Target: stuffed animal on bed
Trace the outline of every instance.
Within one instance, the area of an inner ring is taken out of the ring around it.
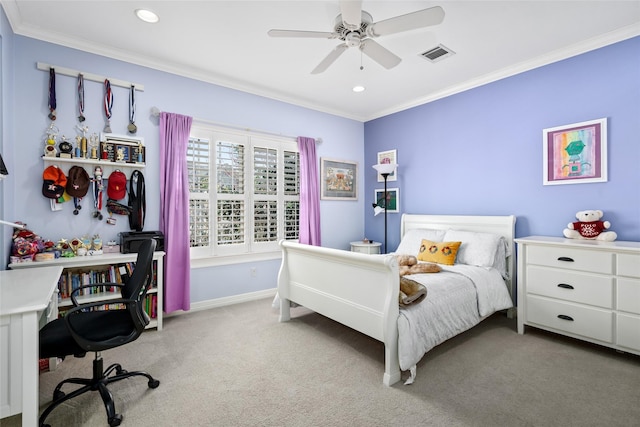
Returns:
[[[435,273],[441,271],[441,267],[436,264],[430,263],[418,263],[417,258],[412,255],[397,255],[397,259],[399,267],[399,273],[401,277],[407,275],[413,274],[428,273]]]
[[[603,211],[599,210],[585,210],[577,212],[576,217],[579,221],[569,223],[567,227],[563,232],[564,236],[571,239],[581,239],[605,241],[613,241],[617,238],[617,234],[612,231],[604,231],[610,228],[610,222],[600,220],[603,216]]]

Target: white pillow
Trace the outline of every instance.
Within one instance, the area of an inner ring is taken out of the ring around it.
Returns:
[[[494,266],[499,246],[504,245],[502,236],[491,233],[476,232],[456,230],[447,230],[443,238],[446,241],[461,241],[462,243],[458,251],[456,259],[456,263],[488,267]]]
[[[447,230],[425,229],[411,229],[405,233],[400,243],[395,251],[396,254],[404,254],[417,256],[419,251],[420,246],[423,239],[435,242],[442,242],[445,234]]]
[[[501,238],[501,244],[499,244],[496,253],[494,262],[493,267],[498,270],[504,279],[509,279],[511,275],[507,271],[507,264],[506,257],[511,255],[509,246],[508,246],[505,238]]]

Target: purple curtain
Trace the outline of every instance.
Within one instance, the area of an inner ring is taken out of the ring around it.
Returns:
[[[192,121],[191,117],[162,112],[160,116],[160,126],[159,130],[160,142],[160,205],[160,228],[165,237],[164,312],[169,313],[178,310],[190,310],[190,252],[189,229],[189,191],[186,155]]]
[[[300,201],[299,224],[299,242],[305,244],[321,246],[319,193],[318,182],[318,171],[315,145],[315,139],[306,137],[298,137],[297,139],[300,156]]]

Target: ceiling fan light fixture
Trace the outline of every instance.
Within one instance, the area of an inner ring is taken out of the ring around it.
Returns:
[[[157,14],[150,10],[146,9],[136,9],[135,12],[136,16],[141,20],[148,23],[156,23],[159,21],[159,17]]]
[[[352,90],[353,92],[358,93],[363,92],[365,89],[365,87],[360,85],[357,85],[352,88]]]
[[[337,39],[343,42],[337,46],[312,70],[310,74],[318,74],[323,72],[330,66],[349,48],[358,48],[361,52],[386,69],[390,69],[398,65],[403,60],[373,39],[377,37],[423,28],[439,24],[444,18],[444,10],[438,6],[425,9],[385,19],[374,23],[371,15],[362,9],[362,0],[339,0],[341,12],[335,19],[334,27],[332,32],[270,29],[267,34],[272,37],[288,37]]]

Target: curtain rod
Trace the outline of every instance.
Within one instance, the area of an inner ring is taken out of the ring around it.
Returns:
[[[258,130],[246,127],[242,127],[237,125],[232,125],[223,123],[215,122],[209,120],[199,119],[195,118],[196,121],[216,126],[226,127],[228,128],[262,134],[271,136],[275,136],[289,138],[297,140],[297,136],[291,136],[273,132]],[[151,107],[151,115],[155,117],[159,116],[161,112],[157,107]],[[314,138],[317,145],[318,144],[322,143],[322,138]]]
[[[77,77],[81,73],[85,80],[98,82],[104,84],[105,79],[109,79],[111,85],[130,89],[133,85],[137,91],[144,91],[144,85],[123,80],[115,79],[91,73],[87,73],[75,70],[69,68],[61,67],[40,62],[37,62],[37,69],[43,71],[49,71],[52,67],[57,74],[73,77]]]

